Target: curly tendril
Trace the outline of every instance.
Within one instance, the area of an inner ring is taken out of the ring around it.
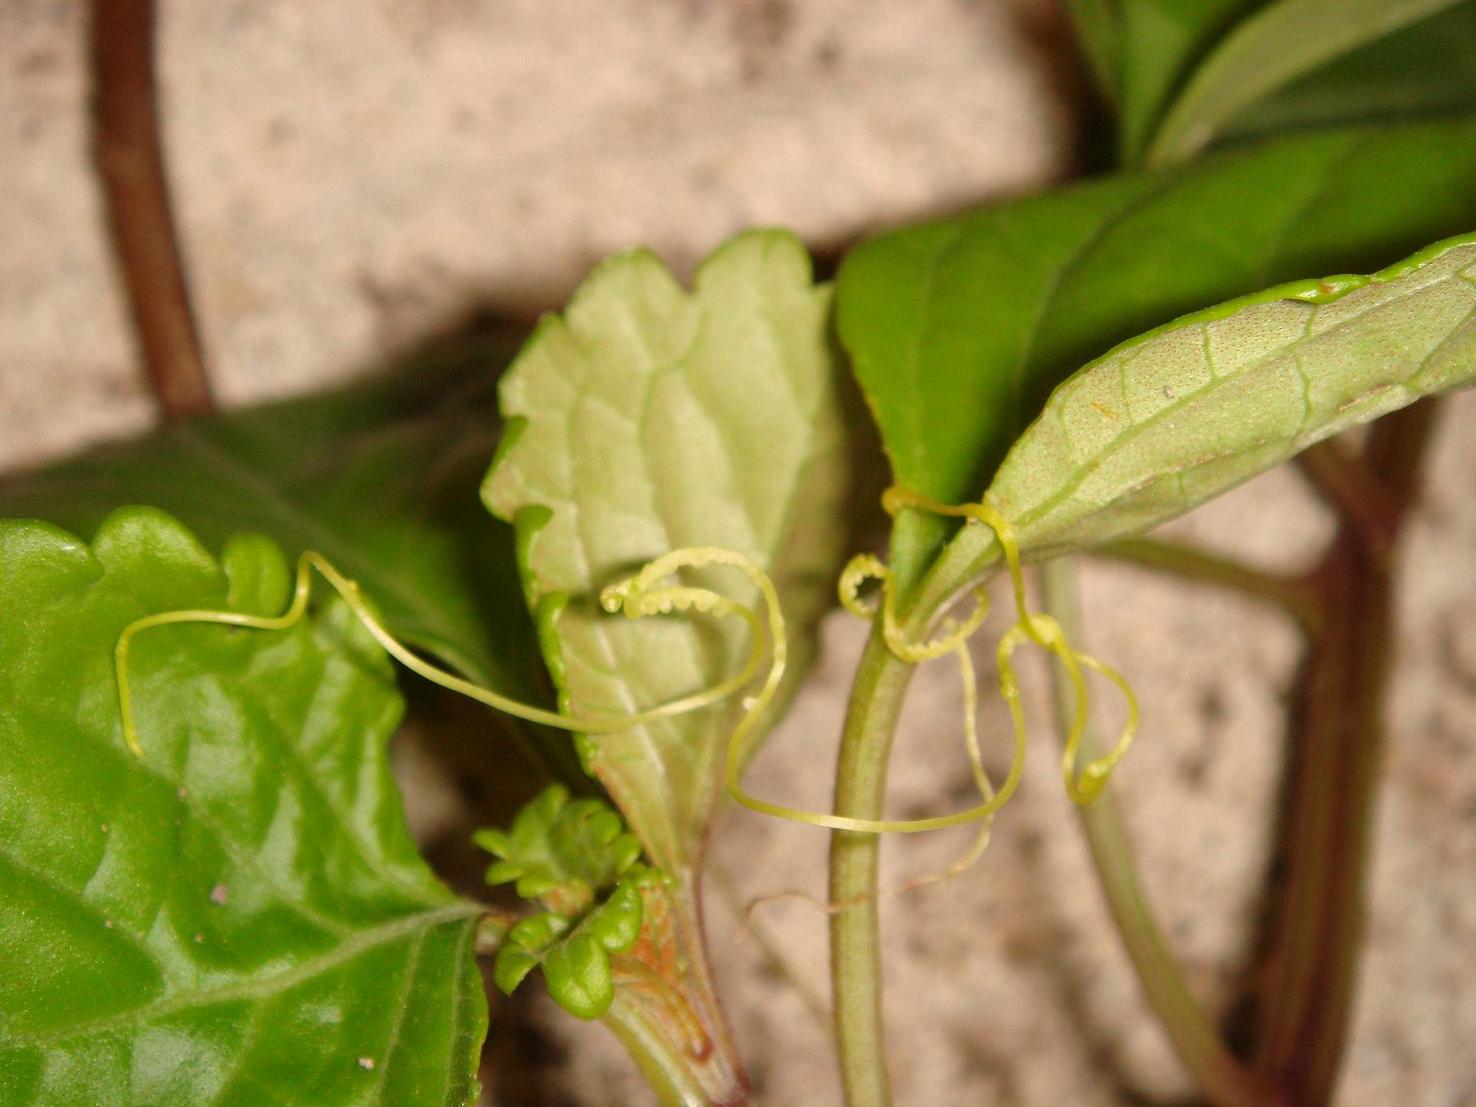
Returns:
[[[981,503],[948,505],[895,485],[883,494],[882,505],[891,516],[908,507],[943,516],[964,518],[969,523],[988,527],[998,540],[1006,561],[1018,613],[1018,622],[1001,638],[997,650],[1000,692],[1007,704],[1018,740],[1022,739],[1026,729],[1012,654],[1026,639],[1055,655],[1062,665],[1073,688],[1074,710],[1062,752],[1061,764],[1066,793],[1076,804],[1085,805],[1101,794],[1112,771],[1131,747],[1140,723],[1140,710],[1137,698],[1126,678],[1112,667],[1073,648],[1060,624],[1048,615],[1030,613],[1025,591],[1017,533],[987,495]],[[1099,673],[1122,690],[1128,712],[1114,747],[1105,755],[1079,766],[1089,707],[1089,694],[1083,668]]]
[[[905,820],[866,819],[802,810],[760,799],[745,790],[740,777],[752,735],[775,699],[789,660],[786,626],[774,581],[755,561],[739,552],[709,545],[675,550],[654,559],[633,576],[600,592],[602,609],[634,618],[686,613],[739,618],[749,627],[750,650],[739,672],[708,688],[629,715],[571,716],[522,703],[429,662],[405,646],[384,627],[353,580],[346,578],[320,554],[308,550],[298,559],[293,596],[286,611],[276,616],[205,610],[183,610],[144,616],[122,630],[115,647],[115,666],[124,740],[135,754],[143,755],[127,671],[132,640],[145,630],[174,624],[211,624],[272,631],[290,629],[307,615],[315,571],[385,651],[409,670],[438,685],[527,721],[588,734],[612,733],[710,706],[749,686],[767,652],[770,666],[758,691],[742,699],[743,711],[729,738],[725,759],[725,787],[735,802],[757,812],[828,829],[874,834],[923,832],[980,821],[987,823],[970,857],[980,854],[988,836],[987,820],[1007,802],[1019,784],[1028,737],[1013,660],[1014,651],[1027,639],[1058,657],[1073,687],[1076,707],[1061,758],[1067,792],[1076,803],[1088,803],[1101,792],[1113,767],[1126,753],[1138,728],[1139,708],[1130,686],[1117,670],[1073,649],[1056,620],[1028,611],[1016,532],[991,502],[950,506],[895,486],[882,497],[889,514],[910,507],[991,527],[1004,552],[1019,614],[1018,622],[1001,638],[997,651],[1000,689],[1010,711],[1015,737],[1013,758],[1006,779],[996,791],[983,767],[977,732],[977,689],[967,643],[988,615],[988,596],[982,585],[975,589],[975,608],[963,620],[945,619],[938,637],[921,642],[908,641],[897,624],[891,569],[873,555],[859,555],[847,565],[838,582],[839,600],[847,610],[871,620],[878,612],[859,597],[868,579],[880,582],[879,608],[884,641],[898,658],[913,665],[954,653],[964,691],[964,736],[972,773],[983,802],[947,815]],[[1128,705],[1127,721],[1112,751],[1078,768],[1089,702],[1083,668],[1100,673],[1121,688]],[[764,613],[710,589],[666,582],[681,569],[726,566],[742,572],[760,593]]]
[[[656,572],[656,577],[667,576],[688,555],[702,555],[708,564],[727,551],[677,550],[655,561],[633,580],[605,589],[600,602],[607,611],[625,610],[629,615],[692,611],[741,617],[750,625],[752,644],[747,660],[736,674],[712,687],[633,714],[617,716],[571,716],[525,704],[463,678],[420,657],[390,634],[370,607],[356,582],[344,576],[320,554],[308,550],[298,559],[293,597],[286,611],[276,617],[215,610],[181,610],[145,616],[126,626],[116,642],[114,660],[124,739],[132,753],[143,756],[127,672],[132,639],[147,629],[179,624],[211,624],[271,631],[289,630],[307,615],[314,571],[337,593],[357,620],[391,657],[424,679],[510,715],[543,725],[590,734],[612,733],[705,707],[727,698],[751,682],[763,659],[763,643],[756,614],[742,605],[708,590],[679,587],[654,588],[642,587],[637,591],[632,584],[663,564],[673,567]]]

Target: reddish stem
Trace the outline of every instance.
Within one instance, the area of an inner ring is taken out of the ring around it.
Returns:
[[[1387,417],[1374,427],[1358,464],[1306,467],[1328,500],[1342,508],[1343,519],[1332,547],[1310,579],[1321,594],[1324,621],[1310,648],[1298,698],[1284,820],[1277,853],[1284,870],[1267,942],[1264,980],[1253,1032],[1256,1068],[1298,1107],[1327,1107],[1331,1102],[1347,1038],[1365,924],[1371,829],[1384,750],[1383,707],[1393,653],[1392,551],[1415,497],[1436,406],[1426,403]],[[1356,469],[1364,472],[1365,509],[1356,506],[1346,476]]]
[[[103,188],[115,256],[120,266],[146,370],[163,419],[174,423],[212,411],[213,402],[172,218],[161,145],[154,63],[155,6],[152,0],[94,0],[91,39],[93,73],[93,154]]]

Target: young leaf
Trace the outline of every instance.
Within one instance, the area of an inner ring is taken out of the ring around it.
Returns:
[[[500,990],[509,995],[535,967],[542,967],[552,997],[563,1008],[581,1019],[598,1019],[608,1011],[614,998],[614,982],[610,956],[630,951],[640,936],[643,913],[643,886],[659,877],[639,866],[616,885],[606,900],[590,910],[576,923],[556,912],[533,915],[519,922],[508,933],[495,963],[494,979]]]
[[[977,499],[1009,446],[1036,414],[1054,385],[1114,344],[1184,313],[1311,273],[1364,270],[1466,228],[1476,204],[1476,116],[1436,124],[1346,130],[1277,140],[1173,170],[1106,179],[872,240],[847,257],[838,280],[838,325],[900,483],[948,503]],[[940,533],[906,512],[894,532],[893,564],[929,560]]]
[[[0,1102],[25,1107],[72,1107],[77,1104],[230,1105],[459,1105],[471,1102],[487,1012],[471,949],[479,908],[454,897],[428,872],[409,838],[384,751],[402,709],[386,658],[337,603],[289,631],[270,633],[191,625],[150,630],[136,639],[128,673],[145,750],[141,759],[124,747],[113,666],[113,647],[124,627],[146,613],[185,608],[279,611],[291,578],[280,551],[264,538],[235,538],[217,564],[177,522],[149,509],[128,509],[106,519],[90,546],[47,524],[0,521],[0,965]]]
[[[493,337],[424,359],[396,373],[326,393],[207,418],[84,455],[0,486],[0,515],[42,517],[78,533],[90,533],[122,503],[147,503],[173,513],[206,542],[216,546],[245,528],[269,535],[292,555],[315,548],[366,589],[395,633],[472,677],[526,701],[539,695],[533,633],[520,598],[510,530],[481,511],[475,491],[497,441],[491,382],[510,356],[508,339]]]
[[[1476,111],[1476,0],[1464,0],[1440,13],[1365,46],[1312,73],[1290,83],[1262,101],[1250,106],[1224,126],[1224,139],[1255,137],[1291,130],[1382,121],[1393,122]]]
[[[538,900],[556,914],[572,918],[589,909],[598,895],[616,884],[640,857],[640,845],[626,829],[618,814],[603,801],[592,797],[571,801],[566,787],[552,784],[519,811],[509,832],[478,830],[473,841],[499,858],[485,873],[488,884],[515,882],[519,897]]]
[[[1269,2],[1265,0],[1118,0],[1116,25],[1118,40],[1115,50],[1099,44],[1093,47],[1092,54],[1116,58],[1115,86],[1120,128],[1119,143],[1125,163],[1136,163],[1173,95],[1197,64],[1238,22]],[[1093,34],[1101,36],[1100,25],[1092,27]]]
[[[563,317],[546,318],[501,385],[501,403],[510,434],[483,490],[490,509],[517,526],[525,585],[566,710],[608,716],[638,710],[718,683],[741,667],[749,644],[742,623],[691,616],[633,621],[607,615],[595,603],[599,589],[676,546],[711,545],[739,550],[767,568],[778,585],[788,618],[803,632],[832,601],[832,575],[842,551],[847,470],[834,360],[827,341],[829,289],[812,285],[808,257],[796,238],[774,231],[737,237],[704,262],[688,295],[653,254],[624,254],[601,265],[577,292]],[[580,740],[586,766],[604,783],[656,866],[684,877],[696,860],[715,794],[715,759],[733,723],[736,706],[726,704],[623,732]],[[741,601],[757,600],[744,578],[718,568],[692,577]]]
[[[1200,65],[1156,132],[1145,159],[1151,166],[1181,161],[1204,148],[1236,114],[1281,86],[1354,49],[1454,5],[1458,0],[1276,0],[1238,25]]]
[[[1476,377],[1476,234],[1437,244],[1400,264],[1368,277],[1341,276],[1281,286],[1184,317],[1114,349],[1064,382],[1010,452],[990,488],[988,496],[1017,529],[1022,555],[1038,558],[1060,555],[1155,526],[1348,427],[1366,422],[1433,393],[1470,384]],[[972,527],[968,542],[982,550],[994,543]]]

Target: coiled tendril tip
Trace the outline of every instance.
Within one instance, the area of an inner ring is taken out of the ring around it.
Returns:
[[[143,756],[127,672],[132,639],[144,630],[173,624],[202,623],[268,630],[288,630],[307,614],[314,571],[328,583],[367,631],[397,662],[426,679],[516,717],[585,734],[616,733],[715,704],[750,685],[767,653],[770,665],[759,690],[741,698],[742,713],[728,739],[724,772],[726,791],[740,804],[758,812],[829,829],[869,834],[914,833],[977,822],[983,824],[976,845],[948,871],[949,876],[979,856],[988,841],[990,819],[1014,793],[1021,777],[1028,737],[1012,655],[1027,640],[1055,654],[1071,682],[1076,706],[1061,755],[1066,791],[1076,803],[1089,803],[1101,793],[1112,770],[1129,748],[1138,727],[1139,707],[1130,686],[1118,671],[1072,648],[1057,620],[1028,610],[1015,531],[990,501],[951,507],[893,485],[883,496],[883,507],[891,514],[910,507],[991,527],[1004,551],[1019,617],[997,644],[999,687],[1013,721],[1014,749],[1006,780],[996,790],[983,767],[977,736],[977,688],[967,643],[988,615],[988,595],[982,584],[975,589],[975,606],[965,618],[944,617],[937,638],[916,642],[906,638],[897,622],[891,570],[875,555],[859,554],[846,565],[836,585],[842,607],[867,620],[879,617],[887,647],[904,662],[916,664],[952,653],[957,659],[964,692],[964,736],[972,773],[982,799],[978,805],[952,814],[909,820],[871,820],[797,809],[765,801],[746,792],[740,779],[751,736],[773,701],[787,668],[788,648],[784,617],[773,580],[754,560],[737,551],[709,545],[677,549],[653,559],[632,576],[601,590],[598,603],[605,612],[633,619],[689,612],[742,619],[749,631],[749,650],[740,671],[708,688],[626,716],[571,716],[521,703],[424,660],[390,634],[367,603],[360,588],[314,551],[300,556],[290,605],[280,616],[262,616],[226,611],[187,610],[148,615],[125,627],[115,646],[115,662],[123,737],[132,753]],[[1078,767],[1089,700],[1083,669],[1093,670],[1119,686],[1127,702],[1127,719],[1115,747],[1106,755]],[[710,589],[667,582],[681,569],[726,566],[740,571],[759,593],[760,607],[749,606]],[[879,581],[880,598],[870,605],[861,599],[861,589],[870,580]]]

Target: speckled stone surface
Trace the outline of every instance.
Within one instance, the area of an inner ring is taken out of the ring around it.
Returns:
[[[741,226],[788,224],[821,249],[871,228],[1042,185],[1066,170],[1070,119],[1053,61],[1032,36],[1027,4],[832,0],[356,0],[163,2],[163,84],[178,208],[205,337],[224,400],[236,404],[345,378],[482,307],[528,312],[557,303],[594,259],[627,245],[652,244],[682,269]],[[1042,729],[1019,797],[997,822],[991,851],[966,877],[886,902],[889,1050],[899,1104],[1114,1105],[1173,1102],[1187,1090],[1108,923]],[[1476,500],[1476,395],[1450,402],[1438,438],[1431,484],[1404,553],[1388,776],[1379,811],[1369,947],[1341,1106],[1473,1107],[1476,1098]],[[1107,564],[1082,569],[1090,649],[1130,673],[1146,704],[1144,734],[1116,785],[1154,902],[1198,989],[1214,1004],[1231,1001],[1241,983],[1266,860],[1285,697],[1299,648],[1294,631],[1269,611]],[[83,5],[62,0],[7,0],[0,20],[0,469],[145,426],[151,416],[108,261],[86,157]],[[802,996],[825,1002],[824,915],[798,898],[767,903],[757,917],[788,969],[739,936],[734,905],[790,889],[823,894],[825,839],[819,832],[729,811],[715,834],[709,909],[714,959],[763,1104],[785,1107],[839,1102],[827,1035]],[[505,1107],[641,1105],[651,1100],[602,1028],[574,1025],[530,991],[496,1003],[488,1101]],[[826,656],[752,774],[755,791],[822,807],[860,628],[841,613],[825,623]],[[1177,533],[1271,566],[1303,565],[1328,533],[1328,521],[1291,471],[1270,474],[1173,526]],[[910,815],[968,801],[955,673],[944,663],[918,674],[894,765],[893,810]],[[962,833],[887,843],[887,885],[944,867],[967,843]],[[412,822],[427,835],[454,816],[456,793],[425,759],[408,758]],[[994,769],[1002,766],[1003,709],[987,697],[981,721]],[[1040,666],[1025,666],[1034,717],[1042,718]],[[981,649],[981,688],[994,680]]]
[[[160,30],[162,98],[176,206],[206,345],[223,400],[237,402],[284,394],[361,371],[393,349],[484,307],[527,312],[557,305],[594,261],[616,250],[647,244],[683,270],[729,235],[751,225],[788,225],[814,244],[838,243],[877,223],[899,222],[976,197],[1033,189],[1063,167],[1067,113],[1035,48],[1007,8],[939,0],[887,5],[841,0],[371,0],[164,2]],[[65,0],[7,0],[0,11],[0,469],[143,426],[150,417],[109,263],[87,156],[84,4]]]

